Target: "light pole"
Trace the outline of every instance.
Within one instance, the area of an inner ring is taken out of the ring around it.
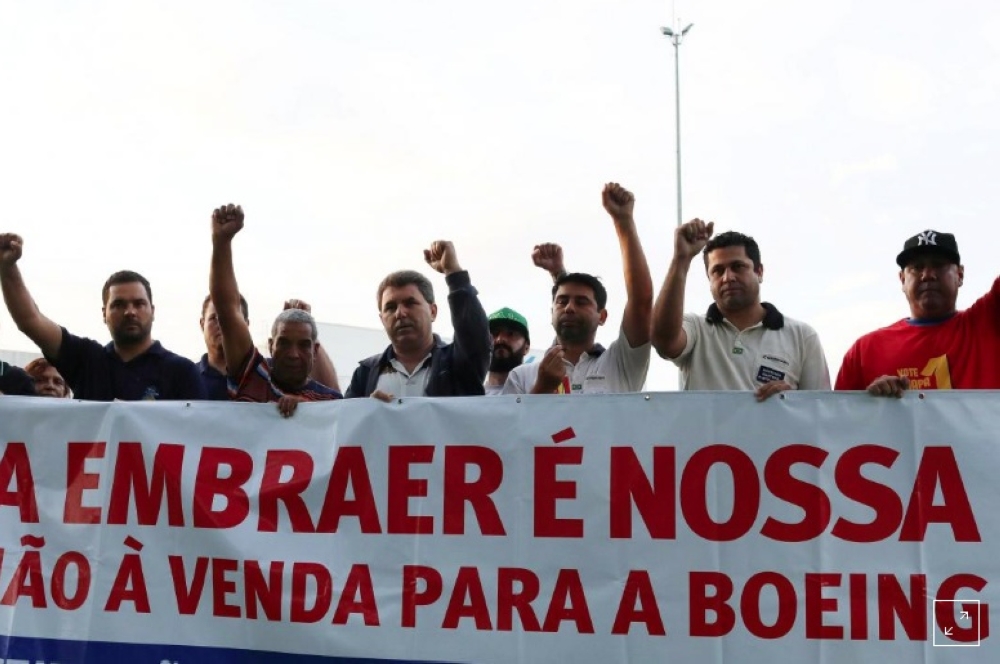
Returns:
[[[681,178],[681,150],[680,107],[679,62],[679,47],[684,37],[694,24],[689,24],[678,32],[668,27],[661,27],[662,34],[668,37],[673,45],[675,53],[675,107],[676,129],[676,145],[677,211],[677,226],[682,225],[682,201]]]

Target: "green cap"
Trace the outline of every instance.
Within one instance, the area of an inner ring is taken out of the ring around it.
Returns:
[[[524,336],[526,341],[530,342],[527,320],[521,314],[510,308],[506,307],[495,312],[489,316],[489,329],[493,333],[495,325],[507,325],[520,329]]]

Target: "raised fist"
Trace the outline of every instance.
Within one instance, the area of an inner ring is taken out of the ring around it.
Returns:
[[[311,305],[310,305],[304,301],[297,299],[289,299],[284,302],[283,308],[284,310],[293,309],[297,309],[302,310],[308,313],[311,313]]]
[[[13,265],[19,260],[22,254],[23,241],[20,236],[12,233],[0,234],[0,264],[7,266]]]
[[[563,252],[562,248],[559,244],[551,243],[545,243],[534,246],[531,256],[532,260],[535,265],[549,272],[553,277],[565,271],[563,259]]]
[[[675,256],[679,258],[692,258],[702,251],[714,232],[714,222],[705,222],[697,218],[685,223],[675,230]]]
[[[435,270],[440,273],[447,275],[461,270],[453,244],[449,241],[440,240],[432,243],[429,249],[424,250],[424,257],[426,262]]]
[[[212,235],[213,239],[231,239],[243,228],[244,222],[244,214],[242,209],[239,205],[228,204],[214,210],[212,216]]]
[[[632,219],[634,204],[634,197],[632,193],[617,183],[612,182],[605,185],[602,194],[602,202],[605,209],[612,217],[616,221],[629,221]]]

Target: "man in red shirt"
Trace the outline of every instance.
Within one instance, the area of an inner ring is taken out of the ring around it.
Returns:
[[[845,356],[835,386],[836,390],[864,390],[876,396],[901,396],[906,389],[1000,389],[1000,276],[995,280],[991,290],[964,311],[956,311],[957,293],[963,282],[964,270],[954,235],[927,230],[907,239],[896,261],[901,269],[899,277],[910,307],[911,317],[865,335],[856,341]]]

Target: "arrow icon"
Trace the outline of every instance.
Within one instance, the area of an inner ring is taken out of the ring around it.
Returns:
[[[970,617],[968,612],[963,610],[960,614],[960,619],[967,620],[969,620]]]
[[[953,635],[952,634],[952,628],[950,627],[944,629],[944,635],[949,636]]]

